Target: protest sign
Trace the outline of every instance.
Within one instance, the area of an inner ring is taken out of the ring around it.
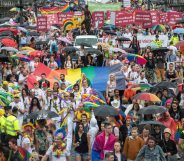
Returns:
[[[148,22],[152,21],[151,20],[151,16],[150,12],[141,10],[136,10],[135,13],[135,23],[140,24]]]
[[[95,11],[97,12],[93,12],[92,15],[92,21],[93,27],[98,28],[100,28],[104,26],[104,12],[102,11]]]
[[[46,31],[47,29],[47,17],[45,16],[40,16],[38,17],[37,18],[37,30],[38,32],[42,31]]]
[[[145,48],[145,47],[149,46],[150,43],[155,40],[155,35],[151,35],[147,36],[143,35],[137,35],[137,39],[139,42],[141,48]],[[168,41],[168,36],[166,35],[160,35],[159,38],[160,41],[162,41],[162,47],[167,47],[168,45],[169,39]],[[128,48],[130,44],[130,41],[127,41],[123,42],[123,47]]]
[[[126,12],[122,11],[115,12],[116,15],[115,16],[115,25],[121,27],[126,25],[134,23],[133,22],[133,14],[131,13]]]
[[[168,21],[168,13],[166,12],[159,12],[159,23],[162,24],[168,23],[169,19]]]
[[[57,14],[50,14],[45,16],[47,16],[47,29],[50,29],[50,25],[51,26],[54,24],[58,24],[58,18]]]
[[[182,19],[182,13],[180,12],[168,12],[168,24],[172,25],[173,24],[174,24],[178,21]]]
[[[63,23],[66,19],[70,19],[73,18],[74,14],[74,12],[69,12],[65,13],[61,12],[57,14],[58,16],[58,24],[63,25],[65,25]]]

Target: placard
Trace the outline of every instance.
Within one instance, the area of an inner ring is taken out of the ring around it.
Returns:
[[[133,19],[133,14],[131,13],[126,12],[122,11],[118,11],[114,13],[116,14],[115,17],[115,25],[119,27],[125,26],[129,24],[132,24],[134,22]]]
[[[168,13],[166,12],[159,12],[159,20],[160,24],[163,24],[168,23],[169,19],[168,21]]]
[[[168,22],[170,25],[174,24],[180,20],[182,19],[182,13],[180,12],[168,12]]]
[[[93,12],[92,15],[92,19],[93,21],[92,20],[93,27],[98,28],[100,28],[104,26],[104,12],[102,11],[95,11],[97,12]]]
[[[68,19],[72,19],[74,15],[74,14],[75,13],[71,12],[64,13],[61,12],[57,14],[58,16],[58,24],[63,25],[64,20]]]
[[[50,29],[50,25],[51,26],[54,24],[58,24],[58,18],[57,14],[51,14],[47,15],[47,29]]]
[[[47,31],[47,17],[45,16],[41,16],[37,17],[37,30],[38,32],[43,31]]]
[[[151,20],[151,15],[149,11],[136,10],[135,13],[135,23],[141,23],[150,22]]]

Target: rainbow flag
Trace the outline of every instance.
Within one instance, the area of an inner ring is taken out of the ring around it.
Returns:
[[[92,88],[93,88],[99,91],[105,91],[106,89],[106,85],[109,78],[109,74],[113,72],[111,71],[117,72],[121,69],[117,68],[109,67],[95,67],[93,66],[75,69],[54,70],[51,69],[44,65],[45,64],[40,63],[33,74],[28,76],[27,82],[30,89],[34,87],[34,82],[38,81],[40,78],[42,73],[45,73],[48,81],[49,80],[51,85],[51,89],[55,81],[57,83],[60,78],[60,73],[65,74],[65,76],[66,80],[70,82],[71,84],[75,84],[77,81],[81,79],[83,73],[88,78],[91,83]],[[118,81],[122,81],[122,79],[118,79]]]
[[[64,5],[66,6],[60,7],[55,7],[41,8],[38,10],[40,11],[42,15],[52,14],[56,14],[60,12],[69,12],[70,11],[70,7],[68,2],[67,4]],[[76,0],[74,1],[75,5],[78,5],[78,0]]]
[[[29,160],[29,159],[31,156],[31,154],[26,150],[21,147],[18,148],[19,153],[19,157],[20,161],[25,161]]]

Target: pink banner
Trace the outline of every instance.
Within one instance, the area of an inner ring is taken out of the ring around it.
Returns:
[[[92,15],[92,21],[93,27],[97,27],[100,28],[104,26],[104,12],[102,11],[96,11],[98,12],[93,12]]]
[[[57,14],[58,16],[58,24],[63,25],[64,20],[70,19],[73,18],[74,14],[73,12],[61,13],[63,12]]]
[[[174,24],[178,21],[182,19],[182,13],[180,12],[168,12],[168,22],[170,25]]]
[[[49,30],[51,25],[52,26],[54,24],[58,24],[58,18],[57,14],[51,14],[47,15],[47,27]]]
[[[134,14],[130,13],[123,11],[117,11],[115,17],[115,25],[120,27],[125,26],[129,24],[131,24],[135,21],[133,19],[133,15]]]
[[[135,13],[135,23],[139,24],[140,22],[140,24],[145,23],[147,23],[151,21],[151,16],[150,11],[136,10]]]
[[[47,17],[45,16],[39,16],[41,17],[37,17],[37,30],[38,32],[43,31],[47,31]]]
[[[169,19],[168,21],[168,13],[166,12],[159,12],[159,23],[162,24],[168,23]]]

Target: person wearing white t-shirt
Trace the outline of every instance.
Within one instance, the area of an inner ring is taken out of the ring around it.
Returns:
[[[145,77],[145,72],[143,71],[141,71],[140,75],[135,81],[136,84],[144,84],[142,83],[147,84],[148,82],[148,81]]]
[[[44,156],[41,161],[47,161],[49,157],[50,156],[51,156],[51,160],[49,161],[66,161],[66,146],[64,142],[62,141],[64,140],[63,136],[56,136],[54,140],[54,141],[53,145],[51,145]]]
[[[18,82],[19,85],[27,84],[26,83],[27,80],[28,74],[27,70],[24,70],[22,74],[21,72],[19,75]]]
[[[117,59],[117,55],[115,54],[113,57],[113,61],[112,59],[109,63],[111,67],[112,66],[116,64],[120,63],[120,60]]]
[[[20,96],[19,95],[15,95],[14,97],[14,101],[9,104],[10,107],[11,105],[12,109],[15,107],[18,109],[18,114],[17,119],[19,120],[19,124],[21,128],[22,126],[24,114],[26,111],[24,107],[24,106],[23,102],[20,101]]]
[[[30,61],[29,66],[30,72],[33,73],[39,64],[39,58],[37,57],[35,57],[33,61]]]

